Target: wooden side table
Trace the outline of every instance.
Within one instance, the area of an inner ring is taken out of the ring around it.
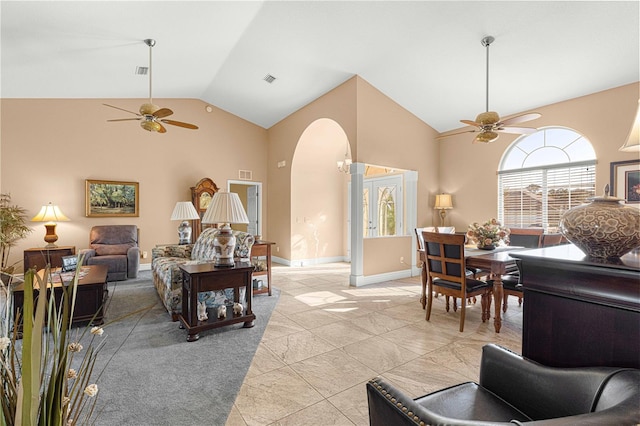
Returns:
[[[267,286],[262,288],[258,290],[254,290],[254,294],[260,294],[268,292],[268,296],[272,296],[271,283],[271,246],[275,244],[274,242],[265,241],[261,240],[256,240],[252,247],[251,252],[251,258],[258,257],[266,257],[266,269],[261,271],[254,271],[253,276],[267,275]]]
[[[251,280],[253,268],[250,262],[235,262],[235,266],[218,268],[212,263],[179,266],[183,274],[182,301],[182,311],[179,315],[181,327],[188,330],[187,341],[191,342],[199,339],[199,332],[244,321],[244,328],[254,327],[255,315],[252,311],[252,284]],[[231,308],[227,306],[227,314],[225,319],[217,319],[217,313],[212,309],[208,309],[208,320],[199,321],[197,317],[197,297],[199,292],[221,290],[229,288],[234,288],[234,303],[240,303],[240,290],[243,286],[246,290],[246,305],[242,314],[234,314]]]
[[[45,247],[37,248],[31,248],[24,250],[24,271],[28,270],[30,268],[35,268],[38,270],[45,268],[48,262],[49,264],[50,262],[51,268],[62,267],[62,257],[74,255],[76,254],[76,250],[75,246],[60,246],[56,247],[50,248]]]

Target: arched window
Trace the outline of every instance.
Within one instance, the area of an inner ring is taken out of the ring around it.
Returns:
[[[501,161],[498,173],[498,218],[505,226],[518,228],[535,227],[543,227],[546,232],[556,232],[560,218],[565,211],[585,202],[587,198],[595,196],[595,171],[596,157],[591,143],[584,137],[575,131],[565,128],[554,127],[539,130],[535,133],[518,138],[505,152]]]

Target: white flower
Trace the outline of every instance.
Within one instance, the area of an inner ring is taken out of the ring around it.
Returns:
[[[67,378],[69,379],[73,379],[77,378],[77,374],[76,370],[72,369],[69,369],[67,373]]]
[[[104,333],[104,331],[102,327],[98,327],[94,326],[91,330],[91,334],[95,335],[100,336]]]
[[[90,397],[94,397],[98,392],[98,388],[96,384],[91,384],[84,389],[84,394],[85,394]]]
[[[84,347],[80,344],[76,342],[72,342],[74,343],[69,344],[68,349],[71,352],[80,352],[83,348]]]
[[[4,350],[9,347],[10,343],[11,345],[11,340],[7,337],[1,337],[0,340],[0,351]]]

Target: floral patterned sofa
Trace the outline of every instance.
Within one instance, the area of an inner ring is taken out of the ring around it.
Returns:
[[[153,281],[160,298],[167,310],[171,315],[173,321],[177,321],[178,315],[181,311],[182,285],[182,274],[178,266],[187,263],[203,263],[212,261],[214,254],[213,240],[218,228],[207,228],[200,235],[194,244],[180,245],[161,245],[152,249],[152,262],[151,266]],[[205,301],[208,307],[213,307],[233,301],[233,288],[222,291],[201,292],[198,296],[198,301]],[[245,232],[233,230],[233,234],[237,237],[234,258],[249,258],[252,246],[255,240],[253,236]],[[240,300],[244,300],[244,294],[240,294]]]

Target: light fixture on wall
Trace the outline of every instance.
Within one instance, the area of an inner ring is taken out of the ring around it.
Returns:
[[[234,267],[234,254],[236,242],[236,238],[231,229],[230,224],[248,224],[249,220],[239,197],[237,193],[232,193],[221,190],[214,194],[212,199],[202,219],[202,224],[223,224],[214,238],[213,242],[215,251],[214,256],[214,265],[217,267]]]
[[[624,145],[619,148],[619,151],[628,152],[636,152],[640,151],[640,101],[639,99],[634,122]]]
[[[439,212],[441,219],[441,226],[444,226],[445,222],[446,210],[453,208],[451,195],[443,193],[438,195],[437,193],[434,208],[441,211]]]
[[[38,214],[31,219],[33,222],[45,222],[46,233],[44,240],[48,243],[44,248],[54,248],[58,246],[54,243],[59,239],[55,232],[56,223],[60,221],[67,221],[71,220],[63,214],[57,205],[53,205],[51,202],[47,205],[43,206]]]
[[[345,156],[344,160],[340,161],[337,161],[337,165],[338,171],[345,173],[350,173],[350,165],[352,164],[352,160],[349,153],[349,149],[348,144],[345,152]]]
[[[189,244],[191,240],[192,229],[189,221],[192,220],[200,219],[199,215],[192,203],[188,201],[184,202],[177,202],[171,216],[171,220],[180,220],[182,221],[178,228],[179,242],[180,245]]]

